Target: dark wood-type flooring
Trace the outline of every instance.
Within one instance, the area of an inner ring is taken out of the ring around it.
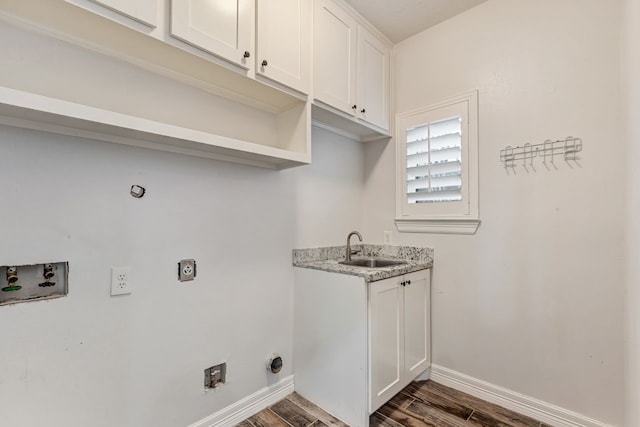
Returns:
[[[431,381],[413,382],[370,416],[370,427],[433,427],[551,427],[536,420]],[[284,399],[239,424],[238,427],[349,427],[298,394],[294,393]]]

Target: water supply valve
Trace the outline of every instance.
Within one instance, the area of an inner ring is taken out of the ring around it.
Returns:
[[[7,267],[6,274],[7,286],[2,288],[2,292],[11,292],[21,290],[22,286],[15,284],[19,281],[17,267]]]
[[[53,264],[44,264],[43,267],[43,276],[45,280],[44,282],[38,284],[39,287],[50,287],[55,286],[55,282],[50,281],[55,275],[54,268]]]

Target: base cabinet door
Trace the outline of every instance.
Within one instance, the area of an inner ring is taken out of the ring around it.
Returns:
[[[416,272],[404,276],[405,285],[403,286],[404,296],[404,365],[405,382],[409,382],[422,373],[430,364],[429,332],[430,328],[430,289],[429,276],[423,272]]]
[[[429,366],[430,360],[429,335],[430,325],[430,287],[429,270],[423,270],[401,276],[369,283],[369,366],[370,378],[369,411],[373,412],[399,392]]]
[[[403,290],[401,285],[402,277],[396,277],[390,279],[372,282],[369,289],[370,331],[370,412],[374,411],[402,389],[403,347]]]
[[[195,47],[248,69],[253,62],[253,20],[255,8],[254,0],[171,0],[171,35]]]

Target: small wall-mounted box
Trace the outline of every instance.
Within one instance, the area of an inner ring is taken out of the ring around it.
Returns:
[[[68,294],[68,262],[53,262],[49,263],[26,265],[12,265],[0,267],[0,305],[12,304],[21,302],[25,302],[43,299],[57,298]]]

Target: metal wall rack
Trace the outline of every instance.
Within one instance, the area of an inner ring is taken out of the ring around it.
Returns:
[[[555,158],[561,158],[566,161],[575,161],[579,160],[578,153],[582,151],[582,139],[569,136],[564,139],[555,141],[547,140],[543,143],[533,144],[528,143],[523,146],[512,147],[508,146],[500,151],[500,160],[504,165],[505,168],[514,168],[517,166],[516,161],[523,160],[523,166],[533,165],[533,158],[542,158],[542,163],[547,167],[547,161],[553,165]]]

